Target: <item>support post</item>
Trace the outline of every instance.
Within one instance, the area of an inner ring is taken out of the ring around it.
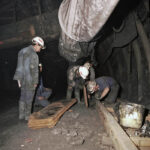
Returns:
[[[137,66],[137,70],[138,80],[138,101],[141,101],[143,96],[143,90],[142,83],[143,75],[142,71],[143,73],[142,62],[141,53],[140,48],[138,44],[137,39],[133,41],[132,45],[134,52]]]
[[[103,104],[98,101],[97,100],[97,105],[98,111],[100,118],[103,122],[107,132],[112,139],[114,146],[116,150],[138,150],[138,149],[135,145],[130,139],[123,129],[121,127],[113,117],[106,109]]]
[[[148,64],[148,70],[150,73],[150,58],[149,60],[150,56],[150,43],[145,31],[143,26],[136,14],[135,15],[136,24],[138,32],[138,33],[142,42],[143,46],[146,56]]]

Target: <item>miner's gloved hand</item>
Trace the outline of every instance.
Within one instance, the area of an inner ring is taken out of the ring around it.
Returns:
[[[96,100],[100,100],[101,99],[101,95],[102,93],[98,91],[97,92],[96,91],[94,96]]]

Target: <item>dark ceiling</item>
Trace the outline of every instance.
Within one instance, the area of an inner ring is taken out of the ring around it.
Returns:
[[[49,13],[53,11],[58,8],[62,0],[54,0],[56,1],[48,0],[1,0],[0,5],[0,25],[3,25],[13,23],[26,19],[26,18],[36,16],[42,13],[49,12]]]

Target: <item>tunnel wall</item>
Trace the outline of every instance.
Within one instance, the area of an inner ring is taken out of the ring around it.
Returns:
[[[96,71],[97,77],[105,75],[114,77],[118,82],[120,85],[120,92],[119,94],[120,98],[133,102],[144,104],[149,110],[150,108],[150,100],[149,102],[150,94],[149,92],[150,88],[150,28],[148,28],[149,24],[149,9],[147,9],[144,5],[140,3],[138,7],[132,11],[134,18],[136,32],[137,32],[131,40],[129,40],[127,44],[120,46],[117,47],[113,46],[114,41],[115,37],[115,32],[111,29],[108,35],[108,36],[103,37],[97,45],[96,50],[97,61],[99,62],[99,66],[96,69]],[[132,32],[134,30],[129,30],[129,34],[129,38],[133,35]],[[127,34],[123,34],[127,36],[128,36]],[[126,38],[125,36],[124,39]]]

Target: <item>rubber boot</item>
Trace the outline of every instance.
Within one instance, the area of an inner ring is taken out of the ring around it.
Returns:
[[[67,100],[71,100],[73,88],[72,87],[68,87],[66,97]]]
[[[26,104],[25,115],[25,119],[27,122],[31,113],[32,105],[32,103],[28,103],[30,104]]]
[[[21,120],[25,118],[25,103],[21,101],[19,101],[19,119]]]
[[[75,89],[75,98],[77,99],[78,103],[82,102],[80,100],[80,89]]]

